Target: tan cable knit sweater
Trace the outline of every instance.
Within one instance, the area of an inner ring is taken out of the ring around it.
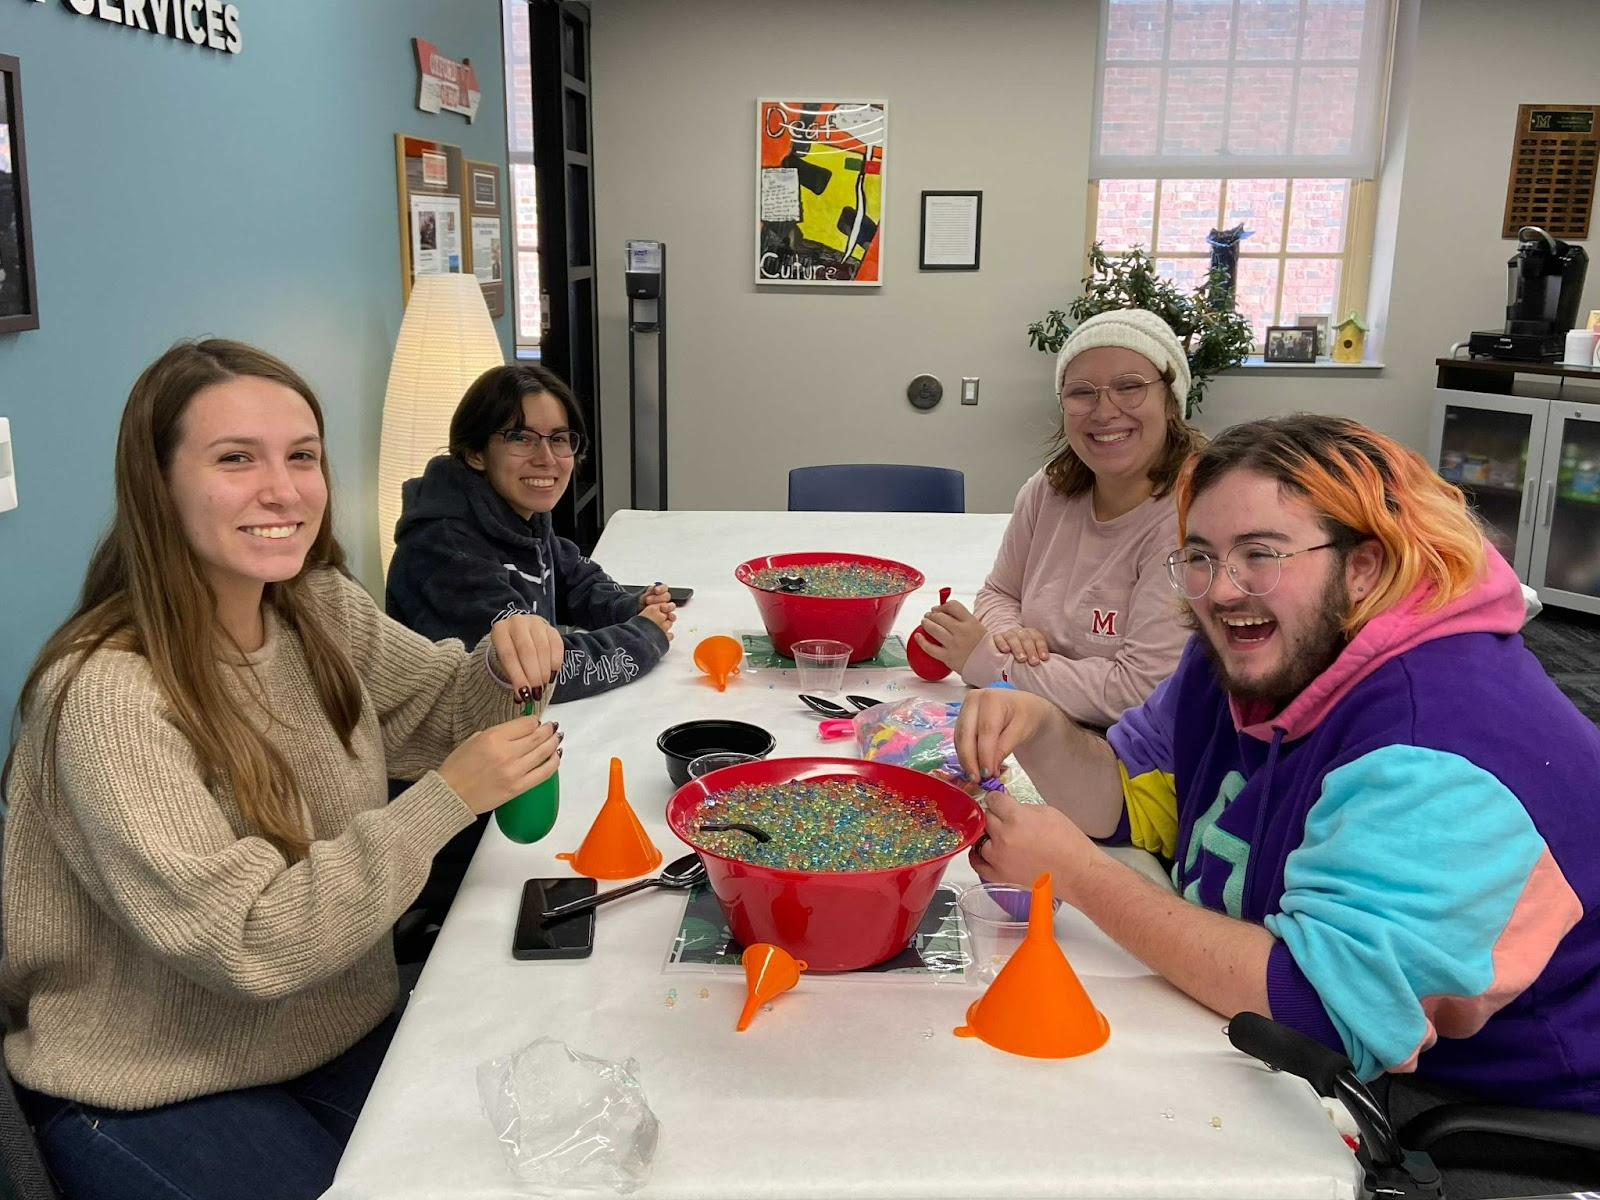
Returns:
[[[315,838],[307,857],[291,866],[265,839],[245,835],[228,787],[203,780],[189,744],[175,726],[142,656],[102,650],[85,663],[64,707],[50,788],[39,771],[43,728],[56,688],[47,685],[25,723],[10,788],[5,836],[0,1000],[6,1008],[5,1061],[15,1077],[35,1090],[107,1107],[134,1109],[296,1077],[342,1053],[390,1011],[398,987],[389,928],[419,894],[434,855],[473,815],[433,769],[469,734],[513,715],[512,698],[485,671],[485,643],[469,656],[457,642],[430,643],[386,617],[356,584],[328,569],[310,579],[318,614],[353,661],[365,692],[351,759],[321,711],[299,638],[268,612],[264,647],[247,658],[274,718],[269,735],[298,775]],[[421,780],[389,804],[386,781],[390,776]],[[244,698],[248,671],[239,671],[238,694]]]

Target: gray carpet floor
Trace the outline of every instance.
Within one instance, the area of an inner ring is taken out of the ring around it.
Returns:
[[[1553,680],[1586,716],[1600,724],[1600,617],[1568,610],[1547,607],[1524,627],[1522,633],[1525,643],[1540,660]]]

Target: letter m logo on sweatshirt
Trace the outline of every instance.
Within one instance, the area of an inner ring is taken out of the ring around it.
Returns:
[[[1103,610],[1095,607],[1092,611],[1090,635],[1098,637],[1116,637],[1120,635],[1116,625],[1120,610]]]

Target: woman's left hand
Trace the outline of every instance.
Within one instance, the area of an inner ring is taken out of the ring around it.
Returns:
[[[641,614],[648,608],[658,605],[666,605],[671,603],[670,589],[664,583],[655,583],[641,595],[638,610]]]
[[[524,702],[531,701],[534,689],[545,687],[555,679],[562,666],[564,647],[559,632],[539,616],[523,613],[513,613],[494,623],[490,629],[491,646],[503,677]]]
[[[959,673],[963,671],[967,661],[973,651],[988,635],[988,629],[959,601],[949,601],[930,610],[923,618],[921,628],[925,636],[924,646],[932,657]]]
[[[984,797],[987,810],[986,833],[968,854],[970,863],[981,879],[1029,887],[1043,872],[1051,872],[1054,894],[1065,900],[1090,858],[1101,851],[1063,812],[1047,805],[1023,804],[1005,792],[993,792]]]

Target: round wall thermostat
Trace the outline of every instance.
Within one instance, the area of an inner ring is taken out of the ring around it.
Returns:
[[[913,379],[907,389],[907,395],[911,405],[920,410],[928,410],[937,406],[942,399],[943,387],[938,378],[930,374],[921,374]]]

